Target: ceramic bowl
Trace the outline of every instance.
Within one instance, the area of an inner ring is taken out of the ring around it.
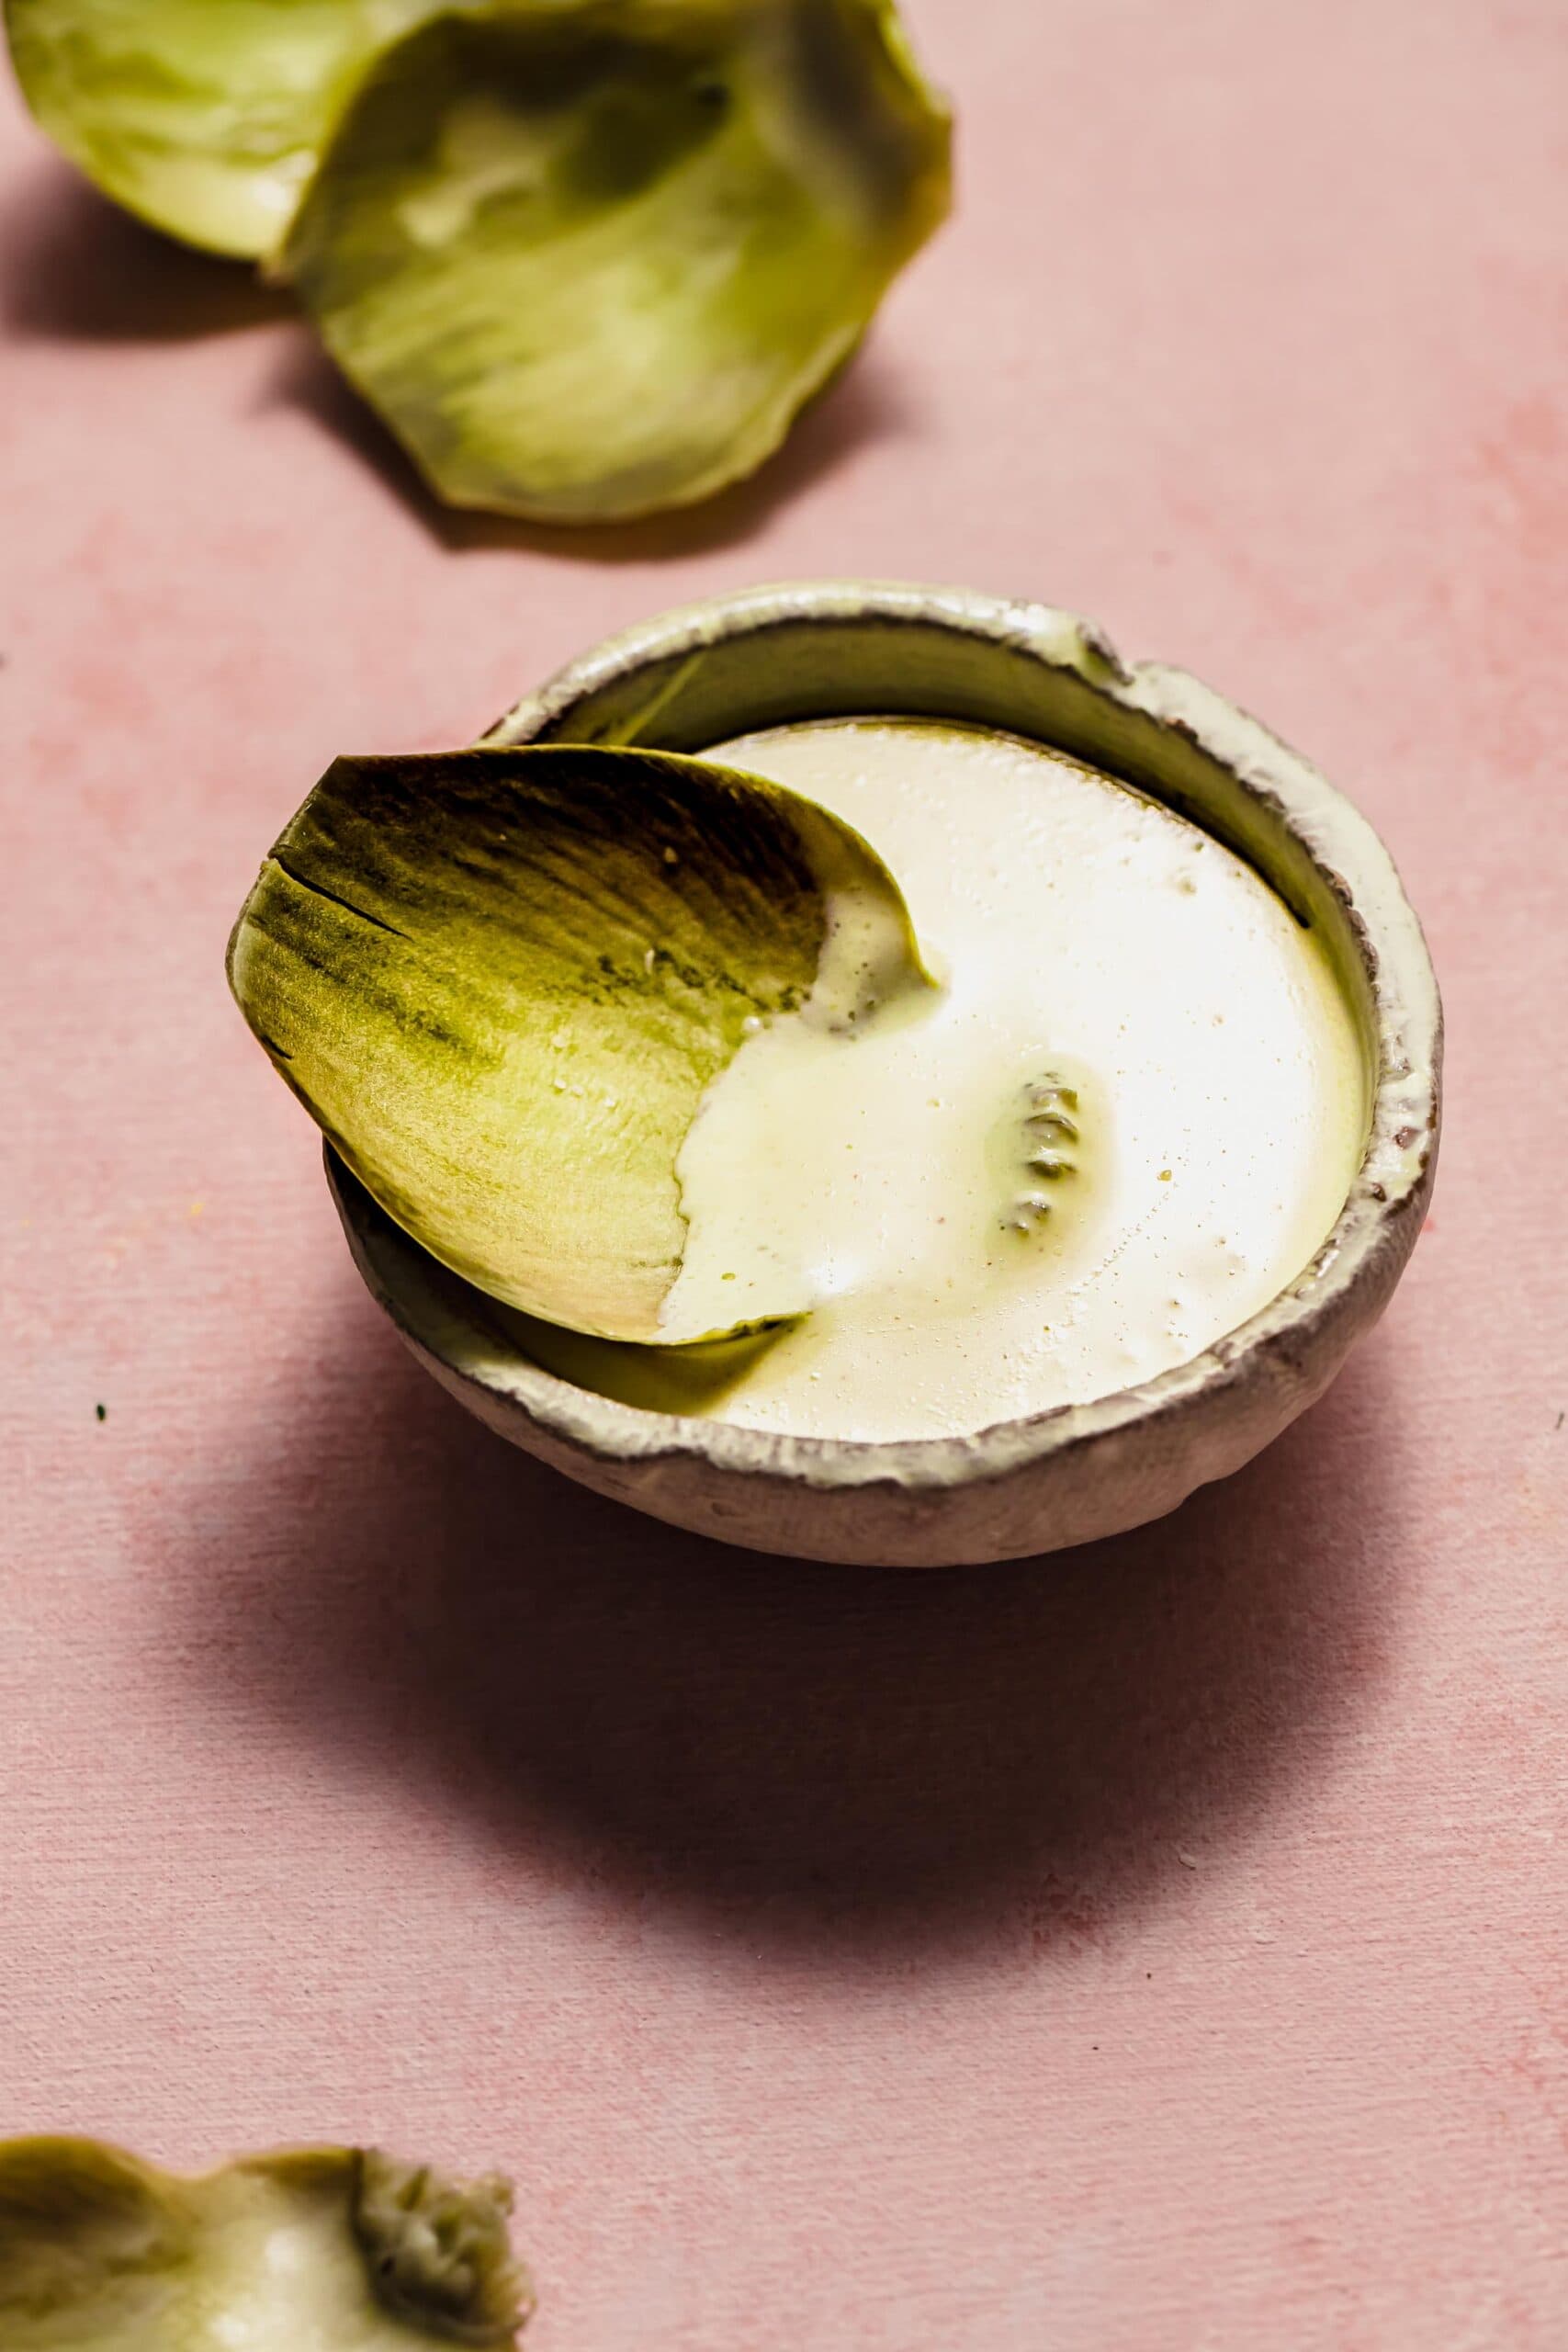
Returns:
[[[886,1443],[795,1438],[632,1408],[575,1386],[531,1363],[482,1295],[440,1266],[391,1221],[328,1151],[328,1175],[357,1268],[415,1354],[445,1386],[490,1427],[578,1481],[665,1521],[736,1545],[842,1563],[944,1565],[1034,1555],[1120,1532],[1168,1512],[1200,1485],[1238,1469],[1315,1399],[1387,1303],[1419,1232],[1433,1178],[1439,1127],[1440,1009],[1429,956],[1390,858],[1371,826],[1311,766],[1251,718],[1185,673],[1153,662],[1126,666],[1095,627],[1042,605],[953,590],[863,582],[818,582],[751,590],[664,616],[592,651],[511,710],[484,741],[638,744],[692,753],[761,727],[832,716],[903,714],[992,725],[1067,751],[1154,796],[1247,858],[1328,948],[1359,1022],[1371,1105],[1366,1153],[1337,1222],[1303,1272],[1260,1312],[1196,1357],[1139,1386],[961,1436]]]

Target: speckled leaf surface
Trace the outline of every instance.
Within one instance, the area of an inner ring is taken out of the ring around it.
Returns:
[[[573,8],[509,8],[428,24],[380,55],[343,118],[293,227],[282,261],[340,365],[387,420],[437,492],[452,503],[569,523],[616,518],[697,500],[753,469],[781,441],[796,412],[853,350],[892,278],[943,217],[948,200],[948,118],[918,74],[888,0],[593,0]]]
[[[242,914],[230,948],[231,980],[245,1018],[323,1131],[386,1210],[442,1261],[510,1306],[613,1338],[669,1339],[658,1313],[679,1269],[685,1236],[673,1163],[705,1091],[754,1023],[800,1005],[814,986],[828,930],[828,888],[861,884],[888,908],[914,962],[904,905],[881,863],[850,829],[784,789],[689,758],[637,751],[553,747],[336,762],[276,845]]]

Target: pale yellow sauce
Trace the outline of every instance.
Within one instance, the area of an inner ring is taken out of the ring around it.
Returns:
[[[736,1323],[753,1295],[809,1299],[811,1312],[784,1331],[696,1351],[633,1349],[527,1325],[529,1350],[561,1374],[627,1401],[785,1432],[884,1441],[963,1431],[1135,1385],[1189,1358],[1251,1316],[1302,1271],[1338,1216],[1364,1144],[1365,1074],[1351,1014],[1321,946],[1251,868],[1199,830],[1122,785],[1045,749],[1003,735],[911,721],[854,721],[782,728],[714,747],[713,757],[778,781],[826,806],[865,835],[897,878],[939,989],[847,1037],[794,1017],[751,1037],[711,1089],[677,1165],[689,1241],[671,1307],[682,1329]]]

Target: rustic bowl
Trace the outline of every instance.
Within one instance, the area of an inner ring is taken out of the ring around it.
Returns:
[[[1439,1127],[1440,1007],[1428,954],[1389,855],[1370,826],[1314,769],[1254,720],[1183,673],[1154,663],[1125,666],[1097,629],[1049,606],[948,589],[828,582],[751,590],[665,616],[604,644],[517,706],[484,741],[629,743],[690,752],[764,726],[830,716],[909,714],[997,726],[1067,751],[1148,792],[1247,858],[1326,944],[1359,1023],[1371,1106],[1366,1153],[1336,1226],[1303,1272],[1250,1320],[1191,1360],[1134,1388],[955,1437],[885,1443],[792,1437],[633,1408],[575,1386],[531,1363],[482,1295],[440,1266],[388,1217],[329,1150],[328,1176],[357,1268],[413,1351],[445,1386],[490,1427],[581,1482],[661,1519],[736,1545],[844,1563],[942,1565],[1020,1556],[1079,1544],[1147,1521],[1249,1460],[1324,1391],[1351,1345],[1380,1316],[1410,1254],[1432,1185]]]

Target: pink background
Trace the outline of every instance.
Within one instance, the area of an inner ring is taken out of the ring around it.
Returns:
[[[962,109],[959,217],[895,295],[865,360],[760,482],[700,515],[592,542],[438,515],[273,297],[128,227],[81,188],[5,99],[0,276],[8,334],[0,437],[5,1556],[0,1612],[0,2128],[82,2127],[193,2166],[237,2146],[335,2134],[512,2170],[543,2299],[535,2351],[1225,2352],[1561,2347],[1568,2339],[1568,1477],[1565,737],[1568,703],[1568,17],[1559,0],[910,0],[916,34]],[[1249,1471],[1146,1533],[1040,1565],[919,1577],[813,1569],[726,1554],[594,1501],[484,1435],[416,1373],[351,1276],[311,1136],[225,998],[223,938],[264,848],[332,753],[449,743],[601,633],[682,598],[769,577],[858,571],[1034,594],[1099,616],[1128,651],[1185,662],[1319,758],[1384,830],[1427,922],[1451,1015],[1450,1124],[1435,1216],[1389,1317],[1319,1409]]]

